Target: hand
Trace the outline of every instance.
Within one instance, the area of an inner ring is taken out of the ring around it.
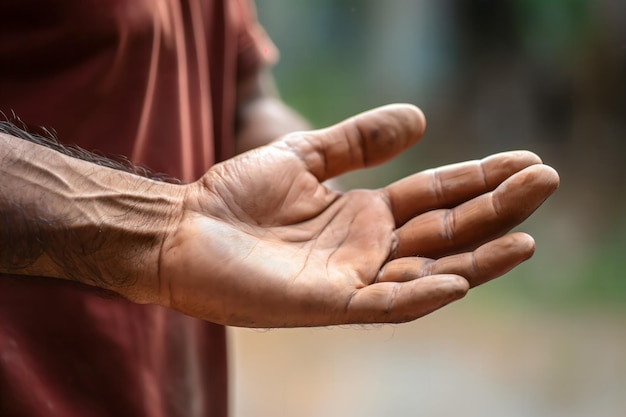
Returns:
[[[213,167],[200,180],[188,186],[177,226],[165,239],[160,253],[159,278],[160,303],[184,313],[221,324],[255,327],[311,326],[354,323],[401,322],[416,319],[464,296],[468,289],[501,275],[534,254],[534,240],[524,233],[505,234],[529,216],[559,185],[558,174],[532,153],[522,151],[499,154],[485,159],[421,172],[378,190],[359,190],[342,193],[327,189],[320,183],[343,173],[384,162],[414,144],[422,135],[426,124],[420,111],[410,105],[394,105],[367,112],[324,130],[290,134],[271,145],[257,149]]]

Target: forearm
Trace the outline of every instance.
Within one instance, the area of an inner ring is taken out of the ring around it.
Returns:
[[[262,70],[261,72],[239,83],[236,134],[236,150],[238,154],[260,146],[266,145],[272,141],[288,133],[307,130],[311,128],[310,124],[300,115],[284,103],[280,98],[271,76],[268,70]]]
[[[271,97],[264,97],[247,104],[246,108],[242,113],[240,128],[237,133],[237,152],[241,153],[254,148],[265,145],[278,138],[288,133],[296,131],[302,131],[310,129],[308,122],[277,98]]]
[[[182,187],[154,181],[129,173],[70,157],[51,149],[5,133],[0,134],[0,272],[27,275],[38,275],[73,280],[119,292],[138,301],[151,302],[147,289],[156,284],[158,266],[159,246],[181,197]]]

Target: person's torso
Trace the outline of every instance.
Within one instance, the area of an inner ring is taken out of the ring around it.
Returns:
[[[245,18],[248,12],[241,1],[177,0],[0,0],[0,109],[10,119],[12,112],[31,128],[42,127],[55,132],[59,140],[108,155],[124,155],[133,162],[184,181],[193,181],[216,161],[232,155],[237,74],[259,63]],[[107,298],[79,284],[43,278],[0,276],[0,416],[222,416],[226,415],[227,394],[224,327],[202,322],[159,307],[134,305],[121,299]]]

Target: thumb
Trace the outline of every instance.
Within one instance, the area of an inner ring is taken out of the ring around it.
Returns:
[[[328,128],[309,132],[298,132],[283,137],[281,141],[304,162],[309,170],[321,182],[352,170],[374,166],[389,160],[417,142],[423,134],[426,126],[424,115],[417,107],[407,104],[392,104],[362,113]]]

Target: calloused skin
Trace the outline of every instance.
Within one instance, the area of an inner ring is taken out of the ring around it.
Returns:
[[[528,151],[507,152],[483,159],[421,172],[378,190],[357,190],[344,193],[327,188],[323,182],[346,172],[382,163],[416,143],[425,131],[425,118],[419,109],[409,105],[392,105],[370,111],[323,130],[290,134],[267,146],[261,147],[213,167],[199,180],[184,187],[184,198],[174,213],[158,256],[157,303],[196,317],[221,324],[252,327],[283,327],[412,321],[464,296],[470,288],[502,275],[534,254],[534,239],[523,233],[506,233],[523,221],[559,186],[558,174]]]

